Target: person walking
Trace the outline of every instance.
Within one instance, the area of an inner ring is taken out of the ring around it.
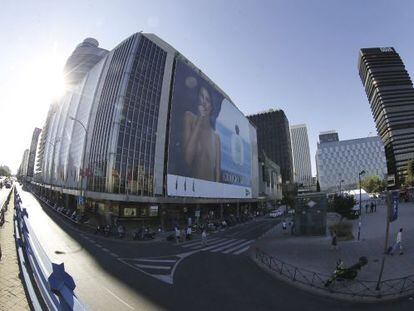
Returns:
[[[336,231],[333,231],[332,233],[331,248],[332,249],[337,250],[338,248],[337,242],[337,238]]]
[[[184,242],[185,241],[186,233],[186,228],[184,228],[181,230],[181,234],[180,238],[181,242]]]
[[[367,215],[368,212],[368,206],[369,208],[368,204],[365,204],[365,209]]]
[[[180,231],[177,225],[175,228],[175,236],[176,244],[179,244],[180,235]]]
[[[192,230],[190,226],[188,226],[187,229],[186,234],[186,238],[187,240],[191,240]]]
[[[286,222],[287,221],[283,220],[282,225],[283,232],[285,235],[287,227]]]
[[[402,239],[402,234],[403,228],[400,228],[399,232],[397,233],[396,242],[394,245],[392,250],[390,254],[391,254],[391,257],[398,248],[401,256],[403,254]]]
[[[207,234],[205,229],[203,229],[201,236],[201,245],[203,245],[203,246],[207,244]]]

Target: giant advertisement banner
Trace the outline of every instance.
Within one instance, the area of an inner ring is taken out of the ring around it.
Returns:
[[[170,116],[170,129],[167,176],[167,191],[170,196],[223,198],[252,198],[252,151],[248,119],[236,108],[234,104],[192,68],[181,60],[177,60],[176,65]]]

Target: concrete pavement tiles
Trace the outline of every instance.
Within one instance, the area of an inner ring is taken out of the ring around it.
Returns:
[[[19,310],[28,310],[30,309],[28,304],[20,275],[20,271],[17,256],[14,236],[13,221],[13,197],[10,201],[8,210],[6,213],[6,222],[0,230],[0,240],[2,251],[2,258],[0,262],[0,311]]]
[[[362,218],[361,241],[339,241],[339,250],[331,250],[331,239],[329,235],[320,237],[294,237],[283,231],[280,225],[273,232],[257,242],[252,248],[257,247],[269,255],[279,260],[297,267],[323,274],[331,275],[339,258],[344,261],[346,267],[357,262],[360,256],[366,256],[369,261],[368,265],[362,268],[358,276],[359,280],[374,281],[378,279],[384,249],[386,220],[386,211],[385,207],[379,207],[375,213],[363,213]],[[403,227],[403,242],[404,254],[399,257],[398,252],[393,256],[386,256],[384,271],[382,280],[400,278],[410,275],[414,275],[414,203],[400,203],[399,217],[396,221],[391,223],[389,245],[393,245],[399,228]],[[357,238],[358,220],[353,220],[354,237]]]

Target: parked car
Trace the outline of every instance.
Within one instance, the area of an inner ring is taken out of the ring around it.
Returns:
[[[275,210],[274,210],[269,213],[269,217],[274,218],[278,217],[283,215],[284,212],[283,209],[279,208]]]

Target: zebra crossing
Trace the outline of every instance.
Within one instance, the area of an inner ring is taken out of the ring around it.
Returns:
[[[206,243],[203,245],[200,239],[184,242],[178,245],[178,246],[187,250],[200,251],[207,251],[215,253],[219,253],[231,255],[239,255],[247,251],[252,243],[256,240],[239,239],[233,238],[217,237],[215,238],[208,238]]]

